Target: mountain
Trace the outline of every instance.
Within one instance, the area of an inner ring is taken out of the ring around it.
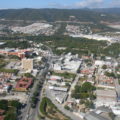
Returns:
[[[103,8],[101,9],[93,9],[93,11],[105,13],[112,14],[120,15],[120,8]]]
[[[74,16],[76,20],[81,21],[88,22],[92,22],[109,21],[116,21],[120,20],[120,15],[112,14],[108,11],[114,11],[114,7],[113,9],[105,9],[105,12],[104,9],[92,9],[94,10],[88,9],[12,9],[0,10],[0,19],[18,20],[45,20],[49,22],[60,21],[68,21],[70,17],[70,16]],[[107,15],[103,16],[100,14],[102,14],[104,13]],[[120,13],[119,12],[116,8],[116,13]]]

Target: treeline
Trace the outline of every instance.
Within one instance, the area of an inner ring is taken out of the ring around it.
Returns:
[[[91,40],[84,38],[74,38],[67,36],[61,36],[57,35],[59,36],[29,36],[25,38],[28,40],[32,40],[39,43],[41,42],[51,47],[52,48],[54,53],[59,55],[65,53],[72,52],[74,54],[78,53],[80,55],[91,55],[92,53],[96,56],[107,56],[118,57],[120,52],[120,43],[114,43],[108,46],[108,42],[106,41],[102,41],[92,40],[91,38]],[[57,48],[59,47],[64,47],[67,49],[63,50],[59,50]]]
[[[24,49],[32,47],[31,46],[31,44],[27,41],[22,41],[10,40],[12,41],[8,41],[4,44],[0,46],[0,48],[6,48],[4,47],[13,48],[17,48]]]

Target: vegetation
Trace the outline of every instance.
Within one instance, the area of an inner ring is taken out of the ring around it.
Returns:
[[[27,36],[26,39],[28,40],[32,40],[38,42],[38,43],[41,42],[52,48],[52,49],[54,53],[59,55],[65,53],[72,52],[74,54],[79,54],[80,56],[82,55],[86,55],[90,56],[93,53],[95,57],[100,56],[107,56],[118,57],[120,52],[120,43],[114,43],[110,45],[108,45],[107,41],[102,41],[92,40],[91,38],[91,40],[84,38],[74,38],[67,36],[53,35],[55,36]],[[64,50],[60,50],[56,49],[59,47],[66,47],[66,49]],[[51,44],[48,43],[51,42]]]
[[[7,63],[5,60],[1,58],[0,61],[0,69],[4,67]]]
[[[11,73],[17,74],[18,72],[18,70],[16,69],[6,69],[2,68],[1,67],[0,72]]]
[[[72,73],[66,73],[68,72],[62,73],[60,73],[52,72],[52,75],[55,75],[63,77],[66,79],[72,79],[70,78],[75,79],[76,75]]]
[[[20,57],[19,57],[15,55],[9,55],[9,57],[8,55],[9,59],[13,59],[20,60]]]
[[[25,73],[24,76],[30,78],[34,78],[34,76],[30,73]]]
[[[10,101],[6,100],[0,100],[0,109],[5,110],[4,116],[5,114],[5,120],[16,120],[17,118],[17,113],[20,108],[21,108],[22,104],[19,102],[15,100]]]
[[[13,20],[45,20],[50,22],[57,21],[64,21],[62,20],[68,21],[70,16],[75,16],[77,20],[83,21],[84,22],[88,21],[89,22],[93,21],[97,22],[102,21],[108,21],[119,20],[119,15],[113,15],[109,13],[110,14],[105,13],[106,14],[107,14],[106,16],[102,17],[101,18],[101,14],[100,10],[99,12],[94,10],[84,9],[68,9],[70,10],[66,9],[21,9],[15,10],[17,9],[13,9],[9,10],[0,10],[0,18],[2,18],[11,20],[15,19]],[[103,10],[102,13],[104,12]]]
[[[52,120],[57,118],[57,120],[71,120],[67,117],[57,109],[57,108],[51,101],[51,100],[45,97],[42,99],[42,101],[40,105],[40,111],[42,115],[43,116],[48,117],[46,118],[52,119]]]
[[[68,106],[66,105],[63,107],[67,110],[71,110],[72,109]]]
[[[95,91],[96,89],[90,82],[86,82],[84,83],[80,86],[81,85],[76,85],[74,91],[73,91],[71,96],[76,99],[84,99],[91,98],[89,99],[93,100],[97,97],[93,94],[94,89]]]
[[[103,69],[107,69],[107,65],[103,65],[102,68]]]
[[[12,41],[8,41],[4,44],[0,46],[0,48],[6,48],[4,47],[13,48],[17,48],[24,49],[32,47],[31,46],[28,41],[18,41],[14,40]],[[9,38],[8,37],[8,39],[9,39]]]
[[[105,72],[105,74],[106,76],[116,78],[115,73],[111,72],[112,73],[109,72]]]
[[[42,84],[44,84],[40,82],[40,83],[37,84],[35,92],[34,91],[32,98],[31,96],[31,101],[30,101],[32,109],[33,108],[35,108],[38,101],[38,97],[40,92],[42,88]]]

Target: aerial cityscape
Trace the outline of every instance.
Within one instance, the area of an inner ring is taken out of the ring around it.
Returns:
[[[48,0],[44,1],[38,0],[1,0],[0,3],[0,120],[120,120],[120,1],[118,0]]]

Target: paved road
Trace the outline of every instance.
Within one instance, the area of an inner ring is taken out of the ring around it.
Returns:
[[[68,95],[69,95],[67,100],[68,102],[71,98],[71,93],[73,89],[74,91],[75,85],[76,85],[78,81],[80,76],[79,75],[78,73],[75,79],[71,85],[70,89],[68,93]]]
[[[113,71],[117,79],[114,80],[114,82],[117,94],[118,99],[120,102],[120,86],[117,76],[115,69],[115,66],[113,66]],[[116,62],[116,60],[113,61]]]
[[[31,90],[30,94],[26,103],[27,104],[25,108],[26,109],[24,109],[21,111],[22,113],[20,117],[23,117],[18,120],[37,120],[35,118],[38,114],[39,107],[41,95],[41,91],[40,90],[39,97],[38,96],[39,100],[37,104],[35,109],[32,109],[31,107],[30,100],[33,95],[34,91],[35,91],[38,84],[41,80],[42,77],[43,79],[43,76],[47,73],[49,68],[48,67],[51,65],[51,56],[53,56],[53,54],[52,49],[47,46],[46,46],[49,52],[49,56],[47,58],[48,61],[49,62],[45,64],[45,68],[44,69],[40,71],[39,75],[37,77],[38,80],[35,82],[33,88]],[[48,66],[47,68],[47,64],[48,64]]]
[[[38,97],[39,99],[38,103],[37,104],[35,109],[31,109],[30,114],[30,116],[28,120],[36,120],[37,117],[39,113],[39,108],[42,96],[42,90],[41,90]],[[44,73],[47,73],[48,72],[48,68],[45,68],[43,71],[43,72],[40,77],[39,79],[42,80],[44,79],[42,78]],[[43,85],[44,87],[44,84]]]
[[[49,72],[47,71],[51,68],[50,64],[51,65],[52,60],[51,56],[53,55],[51,48],[50,48],[46,46],[48,48],[49,52],[49,56],[47,58],[47,63],[45,64],[45,68],[41,73],[38,78],[40,82],[42,80],[45,84],[45,78],[43,80],[43,75],[45,77],[47,73]],[[40,91],[39,96],[38,95],[39,100],[37,104],[35,109],[31,109],[29,117],[30,118],[26,120],[36,120],[38,116],[39,112],[39,108],[42,96],[42,91]],[[44,85],[43,83],[43,87],[44,89]],[[48,65],[48,66],[47,67],[47,65]]]
[[[23,119],[21,120],[29,120],[29,116],[31,111],[31,105],[30,100],[33,95],[33,94],[36,89],[37,85],[39,82],[39,80],[37,80],[34,84],[33,89],[32,87],[30,95],[27,101],[27,105],[24,111],[23,112],[22,117],[23,115]],[[39,73],[38,77],[41,76],[41,75],[43,71],[43,70]]]
[[[117,94],[118,99],[120,102],[120,85],[118,79],[115,79],[114,82]],[[117,78],[117,76],[115,70],[114,72]]]

